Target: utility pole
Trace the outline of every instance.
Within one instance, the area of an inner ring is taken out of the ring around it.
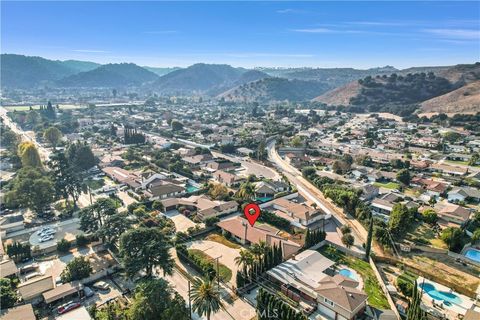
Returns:
[[[219,258],[223,257],[222,256],[221,254],[219,257],[215,258],[216,262],[217,272],[217,280],[218,290],[220,290],[220,281],[219,266]]]

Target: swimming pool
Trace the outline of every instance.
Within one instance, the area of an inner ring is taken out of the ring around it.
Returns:
[[[419,285],[427,295],[428,294],[433,299],[445,302],[446,304],[450,303],[454,304],[461,305],[462,301],[460,297],[455,294],[450,292],[442,291],[437,290],[435,286],[433,284],[427,283],[423,283]]]
[[[343,276],[347,277],[354,280],[357,280],[357,278],[356,274],[349,269],[343,268],[345,269],[340,269],[338,273]]]
[[[466,250],[464,254],[465,256],[465,257],[478,263],[480,263],[480,250],[474,249],[475,248],[470,248]]]
[[[187,183],[185,188],[187,193],[195,192],[195,191],[199,190],[199,188],[189,184],[188,185]]]
[[[270,197],[259,197],[255,199],[257,200],[256,201],[263,203],[270,201],[274,198]]]

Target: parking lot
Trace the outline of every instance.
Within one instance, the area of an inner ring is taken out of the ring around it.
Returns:
[[[84,233],[79,229],[79,224],[78,219],[71,219],[65,221],[30,229],[28,231],[32,232],[29,238],[29,241],[32,246],[39,246],[40,249],[44,249],[55,245],[57,241],[64,238],[69,241],[75,240],[76,235]],[[55,232],[53,239],[48,241],[42,242],[40,240],[41,237],[37,233],[38,230],[45,227],[48,227],[54,230]]]

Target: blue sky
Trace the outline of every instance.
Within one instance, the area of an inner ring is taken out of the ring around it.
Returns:
[[[480,2],[446,2],[442,1],[418,2],[169,2],[58,2],[1,2],[1,52],[43,56],[52,59],[80,59],[102,63],[115,62],[133,62],[140,65],[159,66],[187,66],[197,62],[226,63],[236,66],[252,67],[265,66],[350,67],[363,68],[390,65],[400,68],[425,65],[448,65],[460,63],[470,63],[480,60]]]

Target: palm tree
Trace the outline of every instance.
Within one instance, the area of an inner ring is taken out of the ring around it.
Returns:
[[[256,243],[251,246],[250,249],[255,261],[257,262],[257,266],[261,271],[263,262],[263,258],[268,251],[269,247],[264,241],[260,241],[259,243]],[[255,270],[256,273],[259,270]]]
[[[241,265],[243,268],[243,272],[245,277],[247,274],[247,267],[249,267],[251,266],[253,262],[253,258],[252,253],[248,250],[241,250],[238,257],[235,257],[234,262],[235,260],[236,265],[239,266]]]
[[[207,320],[210,320],[211,313],[215,313],[224,308],[223,304],[220,298],[219,291],[211,280],[207,278],[204,279],[196,278],[193,282],[191,291],[191,295],[193,311],[197,312],[201,318],[204,314],[206,316]]]
[[[242,199],[247,200],[251,200],[255,194],[255,189],[254,185],[248,182],[242,183],[237,193],[237,196]]]

